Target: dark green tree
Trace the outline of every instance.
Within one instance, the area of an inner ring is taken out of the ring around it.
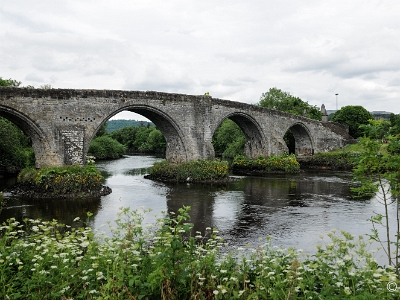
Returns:
[[[382,139],[387,136],[390,128],[390,122],[385,120],[379,120],[369,119],[367,125],[363,124],[361,124],[359,128],[364,131],[363,132],[364,136],[373,139]]]
[[[400,134],[400,114],[396,114],[398,115],[392,113],[390,116],[390,125],[391,127],[389,131],[389,134],[393,135],[397,135]]]
[[[88,152],[88,154],[93,156],[97,159],[112,159],[122,157],[126,151],[126,147],[115,140],[108,136],[101,136],[94,139],[91,143]]]
[[[20,86],[21,82],[10,78],[11,79],[2,79],[2,77],[0,77],[0,86],[9,86],[16,87]]]
[[[362,137],[364,133],[362,128],[359,126],[363,124],[365,125],[369,124],[369,120],[373,119],[373,117],[364,107],[360,106],[344,106],[339,110],[335,112],[332,118],[332,122],[337,122],[349,126],[349,134],[354,138]]]
[[[268,92],[262,94],[259,101],[258,105],[264,107],[279,110],[298,115],[303,115],[306,111],[306,116],[312,119],[321,120],[322,118],[321,111],[315,106],[313,106],[297,97],[293,96],[289,93],[283,91],[275,87],[274,88],[270,88]]]
[[[243,155],[243,151],[246,140],[245,135],[237,124],[233,121],[229,119],[225,119],[217,129],[214,134],[212,141],[214,148],[215,153],[224,157],[234,158],[237,155]]]
[[[34,152],[32,147],[30,141],[18,127],[8,120],[4,118],[0,117],[0,170],[4,171],[8,173],[16,173],[25,167],[34,165],[35,161]]]

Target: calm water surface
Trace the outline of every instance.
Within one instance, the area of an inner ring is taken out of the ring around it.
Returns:
[[[231,245],[243,245],[250,244],[254,246],[263,242],[266,236],[273,236],[273,244],[285,247],[293,246],[314,254],[317,244],[321,243],[320,235],[325,235],[333,229],[345,230],[357,235],[370,233],[371,224],[367,220],[376,212],[383,213],[383,207],[376,198],[365,201],[355,201],[350,198],[351,173],[339,172],[305,172],[293,175],[274,174],[267,177],[237,177],[237,182],[221,185],[177,184],[167,184],[144,179],[149,167],[161,158],[149,156],[127,156],[118,160],[98,162],[97,166],[107,178],[106,185],[112,188],[113,193],[100,199],[80,200],[32,200],[20,198],[9,198],[7,206],[0,215],[0,223],[11,216],[20,219],[25,217],[47,219],[54,218],[69,225],[75,217],[85,218],[87,210],[94,213],[90,225],[97,230],[109,221],[113,221],[122,206],[134,209],[145,207],[153,210],[144,220],[151,223],[165,212],[175,212],[184,205],[191,206],[190,214],[196,230],[204,233],[206,227],[216,227],[223,238]],[[0,189],[13,184],[12,179],[9,183],[5,179],[1,179]],[[390,213],[394,220],[396,206],[390,206]],[[380,257],[378,261],[385,263]]]

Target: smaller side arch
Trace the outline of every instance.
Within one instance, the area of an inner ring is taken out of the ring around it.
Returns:
[[[229,119],[235,122],[240,128],[243,132],[246,138],[246,143],[244,149],[244,155],[250,158],[256,158],[261,155],[268,156],[266,143],[267,139],[265,137],[260,125],[258,123],[253,117],[245,113],[239,112],[234,112],[224,116],[217,122],[215,124],[212,130],[212,135],[214,135],[215,131],[221,124],[225,119]]]
[[[295,155],[298,156],[309,156],[314,154],[314,143],[309,129],[306,125],[301,122],[297,122],[295,123],[290,125],[285,132],[285,133],[290,130],[292,132],[295,142]]]
[[[8,107],[0,106],[0,116],[5,118],[10,121],[16,125],[31,139],[32,145],[35,155],[35,164],[36,168],[40,168],[45,166],[54,164],[54,158],[49,154],[55,152],[49,150],[53,148],[51,148],[47,141],[45,134],[36,123],[24,114],[14,109]],[[60,164],[62,162],[57,161],[56,164]]]

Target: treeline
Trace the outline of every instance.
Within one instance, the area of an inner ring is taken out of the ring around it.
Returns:
[[[131,126],[122,128],[111,133],[107,133],[107,123],[100,129],[97,135],[90,145],[88,153],[99,159],[103,159],[118,158],[125,154],[140,153],[165,153],[166,143],[161,131],[147,122],[147,126]]]
[[[111,133],[115,131],[119,130],[123,128],[132,126],[139,127],[147,127],[148,125],[153,126],[155,125],[151,122],[134,120],[120,119],[118,120],[111,120],[107,121],[107,129],[106,127],[107,133]]]

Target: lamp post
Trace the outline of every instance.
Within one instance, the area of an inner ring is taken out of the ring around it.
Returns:
[[[336,110],[338,110],[338,95],[340,94],[337,93],[335,94],[336,98]]]

